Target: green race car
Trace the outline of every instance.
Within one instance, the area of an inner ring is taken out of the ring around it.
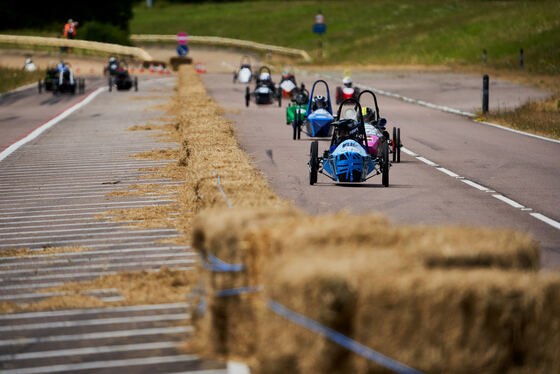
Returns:
[[[293,140],[300,139],[301,131],[301,127],[306,117],[309,98],[309,93],[302,83],[301,88],[296,88],[297,92],[293,97],[291,102],[286,109],[286,124],[292,124],[293,132]]]

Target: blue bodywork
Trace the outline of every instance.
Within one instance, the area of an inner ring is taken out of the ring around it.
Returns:
[[[335,150],[329,154],[328,158],[323,161],[323,171],[334,180],[337,182],[362,182],[366,180],[367,175],[374,171],[376,163],[376,159],[372,158],[370,154],[357,142],[353,140],[345,140],[335,148]]]
[[[334,120],[329,89],[327,83],[323,80],[318,80],[313,84],[307,108],[307,116],[305,122],[308,136],[315,137],[325,137],[330,136],[331,124]],[[312,102],[314,95],[314,89],[318,83],[322,83],[326,86],[328,105],[326,109],[321,108],[313,111],[312,108]]]

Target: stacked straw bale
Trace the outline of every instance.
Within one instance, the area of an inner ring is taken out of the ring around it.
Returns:
[[[383,368],[267,310],[265,300],[272,299],[353,339],[392,358],[425,372],[466,373],[478,372],[499,373],[507,372],[546,373],[560,371],[560,275],[537,272],[539,264],[539,248],[529,236],[512,231],[462,227],[391,226],[383,217],[338,215],[311,217],[291,208],[272,210],[267,207],[229,210],[209,210],[200,214],[195,222],[193,246],[205,256],[212,254],[227,262],[246,264],[245,272],[227,274],[205,272],[205,284],[209,308],[198,323],[207,325],[199,337],[206,339],[203,349],[206,354],[243,360],[250,364],[255,373],[370,373],[385,372]],[[263,292],[227,297],[211,297],[220,289],[262,285]]]

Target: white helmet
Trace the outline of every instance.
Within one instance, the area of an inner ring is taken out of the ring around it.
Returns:
[[[259,80],[263,81],[270,80],[271,78],[270,74],[267,72],[262,72],[259,77]]]
[[[353,86],[352,85],[352,79],[350,77],[346,76],[347,77],[344,77],[342,81],[344,85],[344,86],[349,87]]]

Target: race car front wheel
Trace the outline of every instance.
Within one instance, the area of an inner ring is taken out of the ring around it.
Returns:
[[[382,145],[381,169],[382,177],[382,182],[383,186],[388,187],[389,185],[389,146],[387,141],[384,141]]]
[[[137,91],[138,91],[138,78],[136,77],[134,77],[134,90]]]
[[[108,80],[108,91],[110,92],[112,91],[112,87],[113,85],[111,77],[109,77]]]
[[[249,87],[246,87],[245,100],[246,107],[249,107],[250,97],[250,91]]]
[[[309,175],[310,185],[314,185],[317,181],[318,173],[319,160],[318,159],[318,141],[316,140],[311,143],[310,152],[310,159],[309,164],[310,170]]]
[[[400,133],[400,128],[397,128],[396,146],[397,160],[397,161],[395,162],[400,163],[401,149],[402,146],[401,142]]]

